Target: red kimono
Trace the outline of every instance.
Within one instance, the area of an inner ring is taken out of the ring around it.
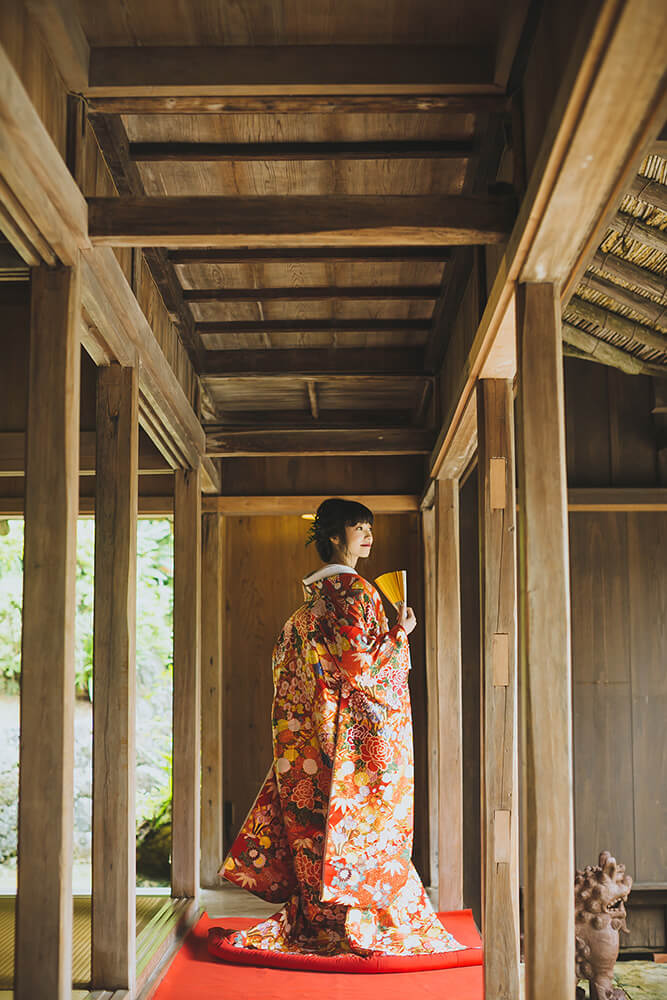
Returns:
[[[413,827],[413,760],[411,712],[408,685],[410,664],[408,638],[400,625],[389,629],[380,596],[374,586],[346,566],[327,566],[304,581],[306,601],[286,623],[273,652],[273,762],[266,780],[218,874],[266,900],[285,903],[277,913],[249,929],[230,934],[228,942],[240,948],[323,955],[350,953],[407,956],[464,950],[439,921],[411,862]]]

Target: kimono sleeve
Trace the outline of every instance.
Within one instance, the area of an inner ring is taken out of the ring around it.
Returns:
[[[337,618],[334,629],[336,657],[345,681],[375,701],[393,707],[397,707],[397,689],[405,686],[410,665],[408,637],[402,626],[396,625],[387,631],[377,631],[381,620],[375,611],[373,595],[368,591],[360,589],[354,593],[354,600],[346,599],[337,602]]]

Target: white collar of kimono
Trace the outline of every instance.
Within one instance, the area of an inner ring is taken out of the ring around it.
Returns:
[[[324,566],[307,577],[303,579],[303,584],[307,586],[313,583],[326,578],[330,576],[342,573],[348,574],[359,575],[352,567],[340,564],[331,564]]]

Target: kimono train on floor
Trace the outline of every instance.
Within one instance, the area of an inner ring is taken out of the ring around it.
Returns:
[[[398,625],[389,630],[380,596],[374,586],[346,566],[328,565],[304,580],[306,602],[286,623],[273,652],[273,762],[266,780],[219,874],[266,900],[285,904],[276,914],[246,930],[231,932],[227,942],[239,948],[322,955],[367,954],[410,956],[464,950],[439,921],[411,862],[414,790],[411,711],[408,684],[410,661],[407,632]]]

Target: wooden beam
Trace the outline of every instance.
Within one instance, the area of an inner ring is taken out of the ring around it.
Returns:
[[[0,432],[0,477],[8,477],[23,476],[25,468],[25,434],[21,432]],[[85,476],[96,475],[96,432],[80,432],[79,442],[79,475]],[[139,458],[139,474],[162,475],[172,473],[172,469],[167,465],[160,455],[144,455]]]
[[[328,319],[290,320],[203,322],[196,324],[201,336],[233,334],[256,334],[261,335],[279,333],[364,333],[425,332],[430,328],[430,320],[392,320],[344,320]]]
[[[316,426],[337,430],[350,430],[357,426],[367,428],[396,428],[414,425],[414,408],[407,400],[403,400],[401,408],[389,413],[385,410],[353,409],[338,410],[326,409],[319,413],[317,425],[313,424],[313,417],[310,407],[296,410],[263,410],[259,409],[227,410],[223,401],[219,405],[220,415],[216,417],[215,423],[205,424],[206,430],[229,430],[233,431],[246,429],[279,428],[283,430],[311,429]],[[258,392],[272,387],[257,383]],[[308,379],[303,379],[303,386],[306,393]],[[317,387],[318,382],[313,380]]]
[[[667,292],[667,280],[664,275],[618,256],[612,253],[605,253],[597,251],[591,263],[604,274],[628,283],[638,288],[647,295],[664,296]]]
[[[60,73],[67,90],[76,93],[83,93],[88,85],[88,76],[90,53],[88,42],[76,14],[76,6],[69,0],[25,0],[26,7],[33,21],[37,24],[56,67]]]
[[[430,332],[425,351],[425,356],[429,367],[438,371],[442,365],[451,334],[453,324],[472,273],[474,258],[472,249],[466,248],[459,250],[445,270],[442,281],[441,295],[435,305],[432,316]]]
[[[220,883],[217,874],[223,855],[223,681],[222,673],[224,584],[224,545],[225,525],[223,516],[218,513],[203,513],[202,518],[201,673],[201,834],[200,885],[206,888],[218,888]]]
[[[520,934],[519,921],[519,830],[517,660],[516,536],[513,390],[511,380],[492,379],[479,381],[477,391],[481,593],[482,702],[482,903],[482,934],[484,941],[484,979],[486,1000],[519,997]]]
[[[97,440],[95,535],[95,588],[93,676],[95,693],[93,705],[93,817],[91,985],[99,989],[134,991],[136,983],[136,828],[135,816],[136,722],[136,542],[138,495],[138,387],[136,370],[113,365],[97,369]]]
[[[398,428],[337,430],[317,427],[307,430],[288,430],[272,428],[230,431],[224,428],[207,434],[207,453],[209,457],[272,456],[374,455],[395,455],[428,454],[432,445],[433,435],[431,431],[418,428]]]
[[[334,247],[306,248],[282,247],[275,249],[261,249],[239,248],[226,250],[212,249],[172,250],[168,252],[168,259],[175,265],[210,263],[215,264],[296,263],[326,262],[330,263],[345,262],[371,263],[382,262],[444,262],[450,259],[451,253],[450,248],[441,246],[371,247]]]
[[[436,484],[435,500],[437,565],[436,574],[436,601],[437,631],[436,635],[437,687],[438,749],[438,826],[439,830],[438,863],[439,872],[437,909],[441,911],[456,910],[463,908],[463,795],[461,675],[462,664],[461,641],[459,519],[459,489],[457,480],[439,480]]]
[[[77,325],[80,311],[79,276],[76,269],[34,268],[32,278],[27,422],[28,426],[21,674],[21,726],[18,821],[18,870],[14,994],[19,1000],[48,995],[59,1000],[70,1000],[72,987],[72,872],[74,733],[76,520],[78,508],[78,470],[80,351]],[[48,837],[44,836],[44,817],[48,817]]]
[[[183,292],[185,302],[247,302],[345,300],[351,301],[378,300],[386,299],[408,301],[435,300],[441,291],[438,285],[420,285],[402,286],[398,285],[358,286],[301,286],[295,287],[213,288],[189,289]]]
[[[88,202],[90,238],[97,246],[160,246],[170,248],[200,246],[230,248],[242,244],[251,247],[278,247],[282,242],[311,247],[335,245],[379,246],[397,244],[420,245],[439,243],[447,245],[492,244],[504,241],[513,225],[514,200],[506,195],[469,196],[393,195],[267,196],[231,197],[232,196],[90,198]]]
[[[143,518],[159,518],[163,517],[170,518],[173,514],[173,497],[161,495],[157,496],[144,495],[139,497],[138,517]],[[7,518],[24,516],[25,507],[24,497],[15,495],[7,497],[0,496],[0,517]],[[92,517],[95,512],[95,497],[79,497],[78,513],[80,517]]]
[[[226,496],[204,497],[202,503],[204,512],[232,516],[295,515],[314,513],[326,497],[325,495],[297,495],[293,496]],[[377,514],[389,514],[414,512],[418,510],[417,496],[410,494],[400,495],[386,494],[353,496],[341,494],[341,498],[359,501]]]
[[[172,896],[199,897],[201,719],[200,624],[201,590],[201,489],[199,469],[176,471],[174,499],[174,605],[173,620],[174,642],[173,687],[173,759]]]
[[[261,46],[186,47],[170,46],[92,48],[88,96],[194,95],[231,94],[309,94],[423,93],[497,92],[493,82],[493,55],[490,49],[480,46],[406,45],[306,45]]]
[[[635,341],[653,350],[667,351],[667,335],[630,319],[625,316],[583,299],[578,296],[572,296],[566,308],[566,314],[572,313],[579,319],[596,326],[603,332],[618,334],[630,341]]]
[[[311,94],[225,94],[218,87],[215,93],[208,95],[194,95],[177,92],[167,96],[151,93],[127,96],[86,96],[90,112],[114,115],[132,114],[235,115],[322,114],[427,114],[432,113],[475,114],[481,113],[500,114],[509,111],[510,103],[504,92],[476,93],[471,90],[457,94],[421,93],[370,93],[367,88],[364,94],[329,93],[325,95]]]
[[[119,195],[144,196],[145,190],[141,174],[131,157],[129,141],[121,117],[90,115],[89,120]],[[181,338],[192,363],[197,370],[201,364],[202,346],[195,329],[191,311],[184,302],[183,291],[172,264],[167,259],[166,252],[159,247],[147,248],[143,256],[162,297],[165,307],[178,327]]]
[[[201,376],[203,383],[212,384],[217,380],[244,375],[267,376],[291,374],[295,377],[317,375],[329,377],[346,376],[357,373],[369,376],[398,375],[402,374],[411,375],[424,373],[423,353],[420,349],[404,348],[337,348],[333,349],[320,348],[231,350],[225,351],[210,350],[205,353]]]
[[[662,43],[667,12],[649,0],[622,0],[621,4],[604,3],[595,12],[593,21],[584,25],[563,78],[528,187],[474,340],[467,354],[460,382],[450,401],[445,400],[446,415],[431,461],[431,474],[437,474],[455,430],[509,308],[518,278],[556,281],[561,287],[562,301],[566,301],[573,292],[625,190],[638,169],[643,153],[660,126],[663,95],[664,52]],[[563,217],[575,222],[563,228]],[[642,61],[635,58],[636,51],[642,51]],[[614,137],[611,155],[607,147]]]
[[[470,398],[454,434],[446,455],[440,467],[439,474],[442,478],[453,479],[458,479],[463,475],[475,456],[477,445],[477,397],[474,393]]]
[[[628,374],[667,375],[667,367],[645,361],[640,358],[570,324],[563,322],[562,327],[562,334],[565,345],[564,349],[567,353],[584,359],[614,367]]]
[[[241,143],[221,142],[135,142],[130,144],[129,150],[131,158],[136,162],[162,162],[166,161],[187,162],[302,161],[441,159],[467,159],[472,153],[471,143],[448,140],[415,140],[381,141],[314,142],[255,142]]]
[[[645,202],[655,208],[663,212],[667,212],[667,185],[657,180],[653,180],[647,177],[641,175],[637,175],[626,193]]]
[[[571,998],[575,932],[572,899],[574,859],[570,608],[564,407],[560,311],[557,289],[549,284],[519,284],[517,291],[517,335],[519,359],[519,417],[518,422],[520,521],[520,682],[521,686],[524,819],[523,843],[525,987],[527,1000],[541,1000],[547,995],[557,1000]],[[559,872],[546,899],[544,893],[544,871]]]
[[[568,492],[568,508],[570,512],[585,512],[598,511],[621,512],[632,512],[667,511],[667,488],[646,489],[636,488],[570,488]]]
[[[632,291],[588,270],[585,275],[580,286],[599,293],[632,310],[650,324],[655,324],[667,315],[667,300],[661,303]],[[667,337],[665,337],[665,344],[667,349]]]
[[[82,302],[95,327],[94,334],[88,329],[82,344],[93,356],[102,348],[109,361],[114,360],[125,366],[136,365],[139,373],[140,405],[140,422],[159,449],[164,447],[161,435],[156,433],[157,426],[172,443],[180,457],[179,464],[195,466],[204,451],[204,433],[185,393],[164,354],[122,271],[113,251],[108,248],[98,248],[81,253],[82,284]],[[148,411],[151,419],[145,419]]]
[[[651,225],[627,212],[619,212],[609,221],[609,227],[626,238],[639,243],[661,253],[667,252],[667,238],[662,230],[656,225]]]
[[[75,263],[79,249],[89,247],[87,228],[87,210],[85,200],[28,95],[4,47],[0,44],[0,178],[3,182],[0,194],[6,189],[19,205],[53,255],[65,264]]]

